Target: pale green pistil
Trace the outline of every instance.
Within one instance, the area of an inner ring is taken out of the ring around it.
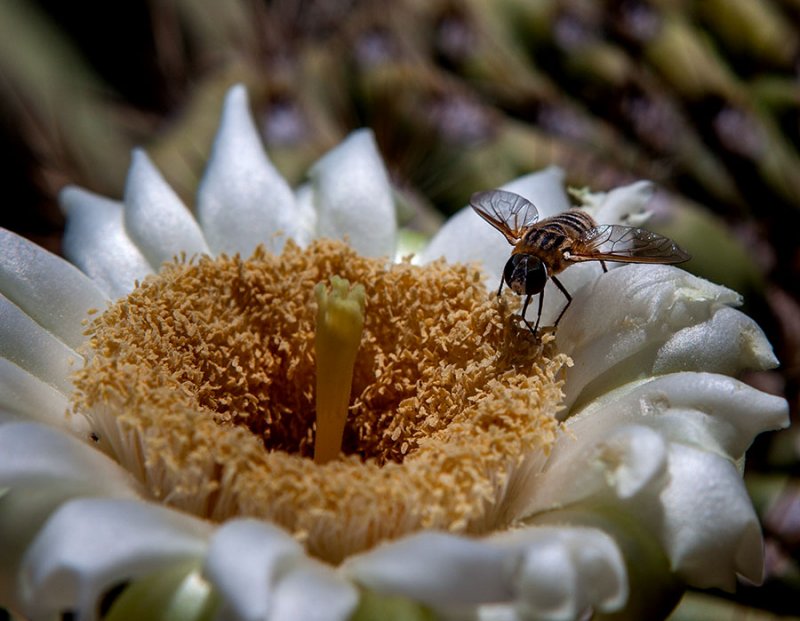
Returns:
[[[330,290],[321,282],[314,287],[318,306],[315,337],[316,359],[316,434],[314,448],[314,462],[323,464],[336,458],[340,453],[349,404],[354,365],[363,330],[365,306],[365,290],[361,284],[350,285],[348,281],[337,276],[332,276]]]

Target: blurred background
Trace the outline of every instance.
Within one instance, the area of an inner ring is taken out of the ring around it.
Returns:
[[[648,227],[674,238],[695,257],[685,268],[744,294],[746,311],[764,327],[782,363],[779,369],[742,378],[760,389],[787,397],[797,422],[800,366],[800,0],[395,0],[391,3],[345,0],[137,0],[63,2],[56,0],[1,0],[0,5],[0,177],[6,197],[0,205],[0,224],[58,253],[64,221],[55,200],[59,189],[69,182],[120,199],[133,145],[143,145],[172,185],[190,207],[217,126],[223,93],[235,82],[247,83],[255,116],[273,162],[291,182],[298,183],[309,164],[356,127],[372,127],[401,203],[401,222],[411,238],[431,235],[448,215],[465,205],[471,193],[554,163],[565,168],[570,185],[601,190],[642,178],[654,180],[660,188],[652,204],[656,216]],[[763,522],[767,543],[767,578],[763,587],[741,584],[736,593],[689,593],[672,619],[772,619],[800,613],[800,432],[791,429],[761,438],[750,454],[745,478]]]

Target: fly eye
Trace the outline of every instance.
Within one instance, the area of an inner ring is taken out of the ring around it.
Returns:
[[[539,293],[543,290],[548,276],[544,264],[537,258],[531,255],[519,254],[515,254],[510,257],[505,266],[504,271],[504,280],[513,291],[520,295],[533,295]]]
[[[513,284],[515,280],[514,274],[518,264],[522,255],[516,254],[510,257],[505,265],[503,273],[503,278],[507,284],[513,288]]]
[[[532,257],[527,257],[528,260],[525,263],[525,292],[528,296],[542,292],[546,283],[548,277],[546,267],[538,258]]]

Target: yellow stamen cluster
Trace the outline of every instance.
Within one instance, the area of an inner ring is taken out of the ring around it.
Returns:
[[[421,267],[360,257],[341,242],[317,241],[304,251],[290,242],[279,257],[259,249],[249,260],[222,257],[172,265],[108,309],[93,323],[87,366],[77,375],[75,407],[89,416],[101,446],[143,482],[155,499],[214,520],[246,515],[275,521],[295,534],[318,557],[334,562],[382,541],[426,527],[475,534],[513,524],[514,493],[553,443],[561,394],[558,376],[565,357],[553,355],[551,339],[537,340],[513,320],[510,309],[487,291],[477,268],[439,263]],[[352,368],[351,401],[343,435],[342,457],[318,465],[314,460],[316,362],[315,345],[316,301],[314,287],[334,275],[364,286],[367,307],[361,340]]]

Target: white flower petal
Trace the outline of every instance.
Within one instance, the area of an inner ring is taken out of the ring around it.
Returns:
[[[608,612],[619,610],[627,600],[627,573],[622,555],[611,537],[597,529],[578,527],[536,527],[508,531],[479,541],[440,533],[419,533],[347,560],[343,568],[344,572],[363,585],[380,593],[400,595],[433,607],[446,618],[485,618],[557,620],[578,619],[588,608]]]
[[[576,610],[576,591],[579,587],[569,551],[558,540],[539,541],[523,560],[519,570],[518,589],[527,596],[523,610],[530,608],[532,612],[537,612],[539,618],[572,620],[578,617],[580,609]]]
[[[68,416],[69,400],[67,396],[9,360],[5,358],[0,358],[0,408],[23,414],[31,420],[74,429],[82,427],[75,418]]]
[[[199,226],[183,203],[142,149],[135,149],[132,154],[132,160],[127,179],[124,198],[124,222],[127,233],[145,257],[153,269],[157,271],[164,262],[170,261],[183,252],[189,257],[198,254],[209,254],[209,250]]]
[[[772,368],[778,365],[778,361],[766,337],[760,327],[750,317],[735,309],[723,307],[707,320],[701,323],[678,331],[670,337],[656,353],[653,368],[654,374],[662,374],[683,370],[698,370],[733,375],[744,369],[763,369]]]
[[[149,263],[128,236],[124,229],[122,204],[74,186],[69,186],[60,192],[59,201],[67,219],[63,242],[64,255],[86,274],[108,295],[114,298],[123,297],[133,289],[135,281],[153,273]]]
[[[511,253],[511,248],[499,232],[489,225],[476,214],[471,207],[467,206],[452,216],[439,231],[421,254],[421,262],[426,263],[441,257],[452,263],[459,262],[468,263],[480,258],[487,273],[487,286],[497,288],[503,273],[503,269]],[[536,205],[543,218],[569,208],[569,203],[563,186],[564,172],[556,167],[550,167],[541,171],[524,176],[503,186],[503,189],[520,194]]]
[[[602,421],[604,412],[595,411],[590,415],[570,419],[568,431],[576,437],[571,442],[567,433],[560,439],[529,501],[527,512],[539,516],[548,510],[564,508],[592,512],[599,506],[608,506],[615,512],[632,516],[641,524],[645,524],[662,546],[671,561],[673,571],[690,584],[702,588],[716,587],[732,589],[737,571],[752,581],[760,580],[762,564],[761,537],[757,519],[736,466],[732,460],[706,450],[676,443],[667,444],[657,432],[643,426],[619,427],[619,420]],[[608,429],[604,438],[597,439],[596,435],[606,425]],[[642,421],[649,415],[642,413]]]
[[[726,304],[739,304],[740,298],[735,292],[691,275],[677,268],[659,265],[628,265],[603,275],[574,293],[574,300],[564,316],[556,336],[558,348],[572,357],[576,364],[566,372],[565,401],[568,408],[577,402],[582,403],[621,385],[652,373],[655,356],[662,345],[681,329],[704,322]]]
[[[424,264],[442,258],[451,263],[473,263],[480,259],[486,275],[485,281],[488,288],[498,288],[504,267],[512,250],[500,233],[484,221],[469,207],[465,207],[449,218],[420,254],[420,263]]]
[[[425,532],[410,536],[349,559],[344,564],[343,571],[357,582],[380,593],[404,596],[432,607],[448,618],[465,618],[469,616],[533,619],[576,619],[588,608],[604,611],[619,610],[627,600],[626,570],[622,556],[612,538],[597,529],[562,527],[533,527],[510,531],[481,540],[470,539],[442,533]],[[512,602],[514,609],[497,605]]]
[[[314,204],[314,190],[311,183],[304,183],[295,190],[295,199],[297,210],[297,220],[298,228],[295,241],[302,247],[307,246],[316,235],[318,216]]]
[[[655,189],[652,183],[648,181],[638,181],[631,184],[615,188],[608,192],[592,193],[585,194],[581,197],[585,207],[598,223],[605,224],[623,224],[629,226],[641,226],[649,219],[650,215],[647,206],[653,196]]]
[[[71,264],[14,233],[0,228],[0,291],[38,323],[61,339],[70,347],[75,348],[85,341],[82,322],[88,317],[87,311],[91,309],[104,310],[108,299],[93,282]]]
[[[141,489],[131,476],[105,455],[72,436],[47,426],[34,423],[10,423],[0,426],[0,488],[22,489],[38,482],[56,481],[61,485],[80,488],[87,494],[100,494],[127,498],[136,497]]]
[[[110,496],[120,498],[136,498],[138,486],[129,475],[110,459],[74,438],[51,428],[33,423],[7,423],[0,426],[0,490],[4,490],[0,495],[0,533],[14,533],[14,537],[0,537],[0,600],[16,607],[21,605],[15,588],[19,566],[26,549],[49,515],[65,500],[80,496]]]
[[[15,410],[6,408],[0,405],[0,426],[7,424],[11,422],[25,422],[28,420],[26,415]]]
[[[612,612],[621,609],[626,603],[628,596],[627,572],[622,554],[612,538],[598,529],[574,527],[532,527],[518,530],[493,538],[509,548],[525,550],[519,564],[514,571],[514,578],[519,600],[518,613],[520,618],[539,619],[551,621],[566,621],[579,618],[590,609],[600,612]]]
[[[601,265],[597,262],[586,262],[573,265],[562,273],[557,275],[559,281],[572,296],[584,286],[598,279],[603,273]],[[561,314],[567,303],[567,299],[555,284],[552,279],[548,279],[544,291],[544,298],[540,326],[552,325]],[[538,311],[538,303],[535,298],[529,307],[525,317],[530,321],[535,322]],[[568,319],[565,313],[563,321],[559,324],[559,330]],[[607,266],[610,270],[615,266],[607,262]]]
[[[65,610],[76,610],[86,614],[80,618],[91,621],[95,616],[98,602],[105,590],[121,582],[141,576],[170,564],[199,560],[204,556],[211,525],[184,514],[153,504],[129,500],[84,498],[70,501],[61,506],[47,522],[28,550],[23,561],[20,583],[25,603],[23,612],[33,618],[51,617]]]
[[[597,399],[568,420],[567,425],[579,437],[597,437],[605,429],[632,424],[649,426],[670,442],[677,442],[708,451],[715,451],[733,460],[739,460],[758,433],[787,426],[789,422],[788,405],[784,399],[757,390],[731,377],[708,373],[686,372],[671,374],[624,386]]]
[[[599,424],[595,419],[582,418],[574,422],[570,419],[568,428],[559,437],[543,470],[527,495],[521,495],[519,502],[526,502],[519,515],[526,516],[568,506],[588,499],[601,500],[617,505],[642,493],[657,493],[666,483],[668,447],[659,434],[647,427],[634,425],[623,426]]]
[[[662,542],[678,575],[690,585],[700,588],[720,588],[732,591],[735,587],[735,571],[757,584],[763,577],[763,544],[759,523],[736,466],[730,461],[712,453],[673,443],[670,448],[669,465],[670,483],[660,496],[663,509]],[[653,521],[653,528],[659,524]]]
[[[204,574],[215,586],[223,600],[220,616],[245,621],[256,621],[267,618],[274,598],[274,583],[289,562],[304,555],[302,547],[287,533],[270,524],[249,519],[228,521],[216,530],[211,540],[204,568]]]
[[[510,560],[508,552],[482,542],[437,532],[422,532],[378,547],[368,552],[351,557],[343,565],[344,574],[378,593],[401,595],[434,607],[457,607],[489,602],[512,600],[514,595],[508,576]]]
[[[601,503],[635,516],[639,522],[649,524],[654,535],[660,540],[678,574],[693,586],[733,588],[736,571],[757,582],[761,574],[761,539],[758,523],[734,461],[742,456],[756,434],[788,424],[788,407],[783,399],[765,394],[726,376],[689,372],[665,376],[625,387],[598,400],[570,418],[531,494],[525,513],[539,514],[549,509],[591,507]]]
[[[65,394],[70,394],[71,388],[70,374],[82,366],[82,358],[60,340],[37,323],[0,293],[0,356],[9,360]]]
[[[565,172],[557,166],[550,166],[534,173],[530,173],[515,179],[501,186],[504,190],[512,192],[524,197],[535,205],[539,214],[539,219],[543,219],[557,214],[570,208],[570,203],[564,188]]]
[[[28,546],[44,523],[57,507],[68,498],[79,495],[74,489],[60,485],[56,480],[31,486],[19,494],[5,490],[0,493],[0,532],[4,534],[0,538],[0,601],[6,607],[19,610],[22,606],[17,587],[19,566]]]
[[[352,133],[341,143],[323,156],[308,172],[314,191],[314,204],[318,213],[317,236],[337,239],[348,238],[348,243],[362,255],[370,257],[393,256],[397,237],[397,224],[392,190],[387,173],[371,131],[365,128]]]
[[[480,607],[475,618],[478,621],[527,621],[515,605],[511,604],[488,604]],[[459,616],[453,618],[464,619],[471,619],[472,617]]]
[[[264,151],[250,112],[246,90],[241,84],[230,89],[225,99],[222,116],[209,163],[200,184],[197,201],[197,215],[209,247],[213,253],[239,254],[248,258],[260,243],[271,251],[279,252],[288,238],[294,238],[298,230],[294,197],[290,187],[271,162]]]
[[[271,610],[266,618],[270,621],[294,621],[302,619],[308,621],[344,621],[350,617],[358,605],[359,595],[355,587],[328,567],[309,560],[294,568],[279,580],[275,588]]]

